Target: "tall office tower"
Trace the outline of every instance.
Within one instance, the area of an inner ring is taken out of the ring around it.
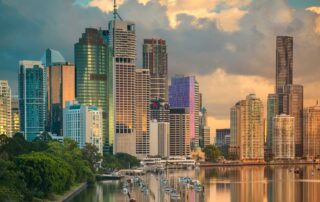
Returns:
[[[166,41],[162,39],[144,39],[143,48],[143,68],[150,70],[151,92],[151,99],[158,98],[165,99],[163,100],[168,101],[168,59]]]
[[[167,122],[159,122],[156,120],[151,120],[150,123],[150,154],[151,156],[155,156],[168,157],[169,155],[169,149],[170,143],[169,139],[170,129],[170,124]]]
[[[169,122],[169,118],[170,108],[168,102],[167,102],[162,99],[153,99],[151,100],[150,109],[150,120],[156,120],[159,122]]]
[[[169,102],[171,108],[189,108],[190,120],[189,124],[190,134],[190,144],[192,149],[199,146],[199,118],[200,104],[199,87],[198,83],[195,78],[195,76],[174,76],[171,80],[171,86],[169,86]]]
[[[320,107],[318,103],[317,102],[317,106],[309,107],[304,110],[304,115],[303,119],[304,121],[304,125],[303,150],[303,156],[309,159],[313,159],[318,158],[320,157]]]
[[[278,102],[279,104],[278,96],[275,94],[270,94],[268,95],[267,106],[267,144],[267,151],[270,155],[272,148],[272,143],[273,125],[273,118],[277,115],[279,114],[279,109]]]
[[[47,111],[47,122],[46,127],[48,131],[59,136],[63,136],[63,126],[62,128],[63,120],[63,108],[65,108],[66,102],[75,100],[75,69],[73,64],[67,63],[54,63],[46,68],[46,79],[47,83],[46,88],[47,97],[46,95]]]
[[[135,84],[135,88],[136,110],[136,154],[137,156],[146,157],[149,153],[149,130],[150,110],[149,106],[150,100],[150,74],[148,69],[136,69],[135,74],[136,81]]]
[[[23,60],[25,61],[20,61],[19,78],[19,103],[20,125],[20,129],[24,134],[26,140],[31,141],[35,139],[37,135],[44,131],[46,122],[45,119],[45,96],[44,69],[40,61],[27,61]]]
[[[12,118],[12,134],[16,134],[16,133],[20,132],[20,126],[19,109],[19,100],[18,96],[12,96],[11,106]]]
[[[104,152],[111,152],[112,150],[114,131],[113,122],[114,118],[113,109],[113,74],[112,55],[112,51],[105,42],[105,36],[102,31],[91,28],[87,28],[79,40],[79,42],[75,44],[75,79],[76,87],[75,85],[76,98],[80,104],[88,106],[95,106],[102,111],[103,117],[103,130]]]
[[[285,36],[277,36],[276,43],[276,93],[278,94],[283,92],[283,86],[290,84],[293,84],[293,37]]]
[[[210,129],[207,124],[207,112],[206,108],[202,107],[201,109],[200,107],[199,120],[199,145],[201,148],[205,148],[206,145],[209,145],[211,140],[210,135]],[[200,101],[200,106],[202,106],[201,102],[201,98]],[[207,144],[208,142],[209,140],[209,144]],[[201,95],[200,98],[202,97]],[[209,131],[209,135],[208,133]]]
[[[231,139],[231,144],[230,149],[233,149],[232,154],[242,161],[263,161],[264,157],[264,133],[263,126],[264,122],[263,115],[263,107],[262,102],[255,94],[251,94],[246,97],[246,100],[242,100],[237,103],[231,109],[231,121],[230,125]]]
[[[136,152],[135,145],[135,125],[136,127],[135,118],[135,78],[136,56],[136,43],[135,24],[127,21],[114,20],[116,21],[110,21],[108,26],[109,32],[109,44],[114,48],[115,72],[115,80],[114,84],[115,92],[115,116],[116,128],[114,153],[122,152],[132,154]]]
[[[226,129],[216,129],[215,145],[219,147],[221,146],[225,146],[226,144],[225,140],[227,135],[230,135],[230,129],[228,128],[224,128]]]
[[[63,111],[63,131],[64,137],[69,138],[76,141],[79,147],[83,148],[87,142],[88,143],[95,145],[98,149],[102,155],[103,149],[103,132],[102,134],[103,126],[103,112],[95,106],[88,106],[82,105],[75,101],[68,101]]]
[[[188,108],[171,108],[170,111],[170,141],[169,139],[170,145],[169,149],[170,153],[170,156],[185,156],[190,155],[190,113]]]
[[[203,148],[205,148],[207,146],[211,145],[211,138],[210,131],[210,127],[206,126],[202,126],[204,127],[201,127],[201,133],[203,137]]]
[[[8,81],[4,80],[0,80],[0,135],[4,134],[5,135],[11,137],[12,133],[12,121],[11,102],[11,89],[8,83]]]
[[[282,110],[278,113],[283,113],[294,117],[295,119],[295,151],[296,156],[302,156],[303,152],[303,86],[299,85],[287,85],[283,87],[283,93],[279,95],[279,105],[282,105]]]
[[[41,58],[41,62],[42,64],[45,68],[52,65],[54,63],[65,63],[66,61],[65,59],[59,51],[51,49],[46,49],[46,51],[45,52]]]
[[[278,115],[273,118],[272,150],[273,158],[277,160],[290,159],[294,159],[295,157],[294,126],[294,117],[288,115],[282,114],[283,115]]]

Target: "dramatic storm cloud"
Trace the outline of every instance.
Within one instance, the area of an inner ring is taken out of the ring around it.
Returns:
[[[294,37],[294,82],[305,85],[306,106],[313,104],[320,95],[319,89],[320,67],[320,8],[319,1],[315,0],[299,1],[293,0],[165,0],[118,0],[119,10],[120,15],[126,20],[135,21],[137,28],[138,67],[141,63],[142,39],[153,37],[160,37],[166,40],[168,44],[170,74],[192,74],[196,75],[200,84],[200,89],[204,95],[204,102],[208,109],[210,117],[210,123],[213,128],[224,127],[228,126],[229,109],[237,100],[245,98],[246,94],[254,92],[265,101],[268,93],[272,93],[274,87],[275,61],[275,36],[280,35],[290,35]],[[16,95],[17,83],[18,61],[22,59],[39,59],[46,48],[58,49],[68,60],[73,61],[73,46],[81,35],[86,27],[99,27],[106,28],[108,20],[112,18],[113,0],[0,0],[0,61],[0,79],[9,79]]]

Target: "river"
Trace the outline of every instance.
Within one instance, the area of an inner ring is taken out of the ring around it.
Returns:
[[[198,171],[192,170],[170,170],[167,174],[171,185],[177,187],[183,198],[179,201],[196,202],[208,201],[229,202],[300,202],[304,201],[309,202],[320,202],[320,170],[317,170],[315,166],[311,165],[300,165],[298,166],[254,166],[232,167],[202,168]],[[98,182],[96,185],[89,187],[70,201],[72,202],[128,202],[128,197],[121,193],[122,182],[116,181],[110,181],[108,182]],[[146,196],[142,193],[138,187],[133,187],[131,193],[138,202],[170,202],[169,195],[163,192],[160,187],[160,183],[156,176],[151,174],[142,177],[150,187],[150,194]],[[205,186],[204,193],[198,193],[191,189],[183,188],[178,185],[177,178],[183,176],[188,176],[194,179],[197,179]],[[291,170],[299,168],[301,172],[297,174]]]

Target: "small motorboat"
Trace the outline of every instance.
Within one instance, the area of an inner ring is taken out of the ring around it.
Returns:
[[[163,190],[164,192],[169,193],[172,191],[172,188],[168,187],[165,187]]]
[[[129,191],[128,188],[124,187],[123,186],[122,193],[126,195],[127,195]]]
[[[175,200],[179,200],[181,197],[179,193],[175,190],[173,190],[172,192],[171,190],[170,197],[171,199]]]

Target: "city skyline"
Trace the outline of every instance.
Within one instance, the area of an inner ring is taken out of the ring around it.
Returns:
[[[151,1],[134,0],[130,1],[119,2],[119,12],[126,18],[138,25],[137,29],[137,49],[138,57],[137,66],[142,65],[142,38],[163,38],[168,43],[168,67],[170,75],[183,72],[188,75],[192,74],[196,75],[204,98],[204,103],[208,110],[208,122],[212,129],[228,127],[229,123],[228,111],[230,106],[245,95],[251,93],[256,93],[263,101],[265,107],[267,94],[272,93],[274,88],[275,50],[275,41],[276,35],[289,35],[294,37],[294,82],[305,86],[305,107],[311,106],[320,95],[313,90],[320,85],[315,81],[318,71],[312,72],[315,65],[320,63],[315,55],[319,42],[319,37],[317,29],[318,10],[314,8],[306,10],[307,8],[320,5],[315,1],[311,1],[306,5],[299,4],[295,1],[237,1],[232,5],[227,4],[219,8],[220,1],[216,4],[208,4],[213,11],[206,9],[202,15],[197,12],[191,13],[192,1],[186,1],[187,10],[183,11],[179,6],[168,5],[165,1]],[[68,61],[74,62],[73,56],[73,45],[86,26],[107,28],[107,20],[111,19],[109,5],[109,1],[83,1],[78,0],[66,2],[67,7],[71,9],[75,16],[67,16],[66,22],[59,21],[62,26],[75,26],[75,30],[62,35],[58,29],[48,30],[35,40],[31,37],[30,41],[37,42],[32,50],[22,48],[30,42],[21,43],[16,47],[20,47],[19,53],[15,53],[12,47],[16,42],[6,35],[12,44],[5,42],[0,55],[9,55],[9,57],[1,57],[4,61],[0,68],[5,78],[9,80],[13,95],[17,95],[17,60],[13,64],[14,58],[38,59],[40,54],[47,48],[53,48],[60,51]],[[34,22],[38,19],[47,20],[35,15],[30,15],[30,9],[37,4],[44,7],[43,11],[50,11],[49,7],[61,8],[62,1],[51,2],[47,5],[42,5],[41,1],[35,1],[23,7],[14,1],[1,1],[0,8],[20,11],[13,20],[22,21],[21,16],[27,15],[31,19],[27,22],[34,26],[35,31],[41,27]],[[259,21],[262,21],[261,16],[256,10],[262,13],[272,11],[282,18],[272,18],[262,26],[257,26]],[[149,11],[145,14],[151,16],[150,11],[157,12],[161,17],[148,19],[134,14],[142,9]],[[74,17],[90,13],[87,19],[80,20],[79,25],[70,24]],[[190,34],[197,36],[202,36],[197,45],[189,41],[194,38]],[[207,1],[198,2],[194,10],[199,11]],[[250,30],[255,26],[260,36],[261,43],[255,43],[259,35]],[[58,16],[50,17],[51,12],[47,12],[47,16],[54,22],[59,20]],[[221,14],[230,12],[231,20]],[[43,44],[41,40],[45,36],[49,40]],[[229,62],[225,59],[231,56],[235,58]],[[209,84],[218,88],[205,88]],[[246,61],[252,53],[252,61]],[[257,22],[252,22],[253,17],[257,17]],[[301,49],[308,44],[308,50]],[[221,85],[230,91],[220,89]],[[309,40],[304,39],[308,33]],[[4,50],[8,45],[12,48]],[[193,46],[194,50],[188,50]],[[52,36],[51,31],[56,36]],[[242,38],[244,43],[240,42]]]

